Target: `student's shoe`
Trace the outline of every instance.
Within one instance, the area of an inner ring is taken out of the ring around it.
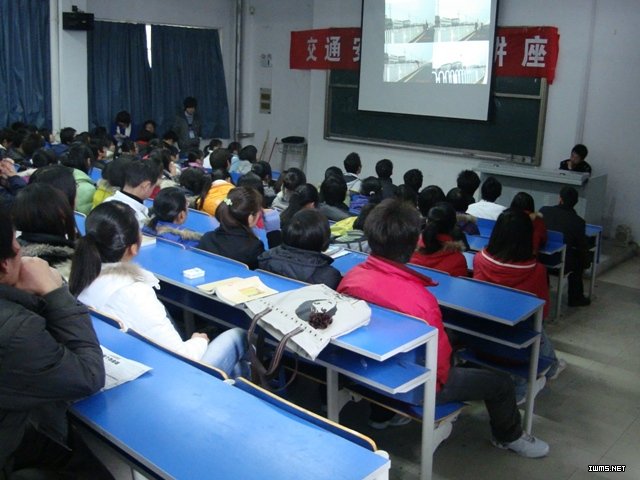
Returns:
[[[563,359],[558,359],[558,360],[555,366],[555,370],[551,375],[547,375],[546,379],[550,380],[554,380],[558,378],[560,374],[567,366],[567,362]]]
[[[520,438],[512,442],[506,443],[501,443],[492,438],[492,444],[497,447],[503,449],[510,450],[523,457],[530,458],[540,458],[546,456],[549,451],[549,445],[542,440],[523,432]]]
[[[583,296],[574,299],[570,299],[567,304],[571,307],[588,306],[591,304],[590,298]]]
[[[449,437],[452,432],[453,425],[453,421],[442,421],[433,431],[433,451],[435,451],[440,444]]]
[[[372,428],[379,430],[383,430],[390,426],[402,426],[407,424],[411,422],[411,418],[396,413],[392,418],[386,421],[379,422],[371,420],[368,420],[368,425]]]
[[[542,376],[537,378],[534,384],[534,393],[533,397],[535,398],[539,392],[543,389],[546,383],[546,376]],[[518,397],[516,401],[517,405],[521,405],[525,403],[526,403],[527,396],[527,392],[525,391],[524,395],[522,395],[519,399]]]

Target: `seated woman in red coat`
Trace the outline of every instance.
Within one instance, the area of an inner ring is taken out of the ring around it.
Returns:
[[[525,212],[511,208],[504,211],[498,218],[487,247],[474,256],[473,278],[528,292],[545,301],[543,316],[547,316],[549,309],[549,286],[545,266],[538,262],[532,251],[533,225],[529,216]],[[554,379],[565,368],[566,363],[557,359],[553,346],[543,329],[541,340],[540,354],[553,360],[552,366],[546,374],[547,379]]]
[[[372,252],[365,262],[354,267],[347,273],[338,287],[338,291],[421,319],[438,330],[438,341],[436,385],[436,403],[441,404],[455,401],[484,400],[488,410],[494,444],[500,448],[512,450],[525,457],[542,457],[548,453],[549,447],[545,442],[522,432],[520,413],[517,408],[513,380],[506,374],[482,369],[451,366],[451,346],[443,326],[441,313],[435,297],[425,287],[434,284],[429,278],[409,268],[405,264],[411,257],[421,231],[421,220],[418,211],[410,204],[393,199],[387,199],[374,208],[365,221],[364,230]]]
[[[541,213],[535,211],[534,199],[531,195],[525,192],[519,192],[514,197],[509,208],[524,211],[530,218],[533,225],[532,246],[534,255],[538,254],[539,249],[545,245],[547,240],[547,229]]]
[[[411,258],[410,262],[422,266],[439,270],[448,273],[453,276],[468,276],[466,260],[462,252],[466,249],[462,242],[454,240],[451,234],[456,226],[456,213],[452,205],[446,202],[440,202],[430,209],[428,213],[426,226],[423,231],[421,237],[422,241],[417,250]]]

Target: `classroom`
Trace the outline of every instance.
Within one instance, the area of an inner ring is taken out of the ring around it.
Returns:
[[[68,126],[84,132],[89,125],[88,48],[85,32],[63,30],[60,17],[74,8],[94,14],[96,21],[125,22],[215,29],[219,34],[229,110],[230,138],[223,138],[224,145],[233,140],[265,150],[273,166],[284,163],[284,137],[304,137],[306,144],[304,169],[309,183],[320,184],[329,166],[340,165],[349,152],[357,152],[362,160],[361,178],[376,174],[375,165],[383,157],[393,160],[396,185],[410,168],[423,172],[425,185],[438,185],[446,192],[454,186],[459,171],[477,168],[479,159],[467,154],[453,154],[393,145],[377,145],[325,138],[328,72],[321,70],[299,70],[289,68],[290,32],[333,27],[360,27],[362,0],[144,0],[49,0],[51,14],[51,91],[53,132]],[[554,478],[570,480],[609,478],[639,478],[640,464],[635,453],[640,442],[640,385],[637,373],[637,324],[639,269],[636,244],[632,259],[598,277],[592,305],[585,310],[567,308],[546,328],[559,354],[569,365],[562,377],[541,395],[533,414],[534,433],[545,439],[555,451],[543,460],[530,461],[492,451],[489,442],[479,445],[477,438],[486,437],[487,416],[482,407],[473,407],[458,422],[451,437],[433,454],[433,479],[484,478]],[[640,18],[640,4],[635,0],[536,0],[529,2],[502,0],[498,7],[498,26],[557,26],[561,41],[554,83],[549,86],[540,167],[551,170],[569,156],[572,145],[582,143],[589,147],[589,162],[595,173],[607,175],[606,194],[598,201],[602,209],[601,227],[604,239],[611,240],[622,225],[639,238],[640,219],[633,206],[640,203],[634,138],[640,130],[640,97],[636,91],[640,70],[640,54],[633,40]],[[423,452],[419,447],[424,431],[416,424],[377,432],[368,428],[366,416],[351,402],[341,414],[346,426],[373,438],[391,457],[390,479],[419,478]],[[625,473],[594,474],[588,465],[626,465]],[[269,110],[261,109],[264,91],[271,93]],[[127,470],[116,462],[114,469],[124,476]],[[300,393],[315,409],[317,400]]]

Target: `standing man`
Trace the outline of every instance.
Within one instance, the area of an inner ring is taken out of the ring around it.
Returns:
[[[588,154],[588,150],[586,146],[582,144],[576,144],[571,151],[570,158],[560,162],[559,170],[567,170],[582,173],[586,173],[591,174],[592,170],[590,165],[585,160]]]
[[[568,281],[568,302],[570,307],[590,305],[590,299],[584,296],[583,277],[584,270],[589,267],[591,261],[590,254],[585,232],[585,221],[576,212],[574,208],[578,201],[578,193],[576,189],[569,186],[561,188],[559,204],[555,206],[547,206],[540,209],[547,229],[561,232],[564,236],[564,241],[566,245],[566,263],[565,270],[569,272]]]
[[[40,258],[22,258],[10,217],[4,211],[0,211],[0,359],[0,478],[22,471],[24,475],[18,478],[59,478],[47,475],[64,474],[66,478],[89,478],[88,471],[96,478],[111,478],[109,474],[102,472],[102,466],[89,452],[79,437],[68,425],[66,414],[68,403],[94,393],[104,386],[105,378],[103,356],[86,307],[79,304],[69,292],[60,275]]]
[[[176,116],[172,130],[177,134],[179,146],[180,150],[185,153],[192,149],[199,149],[201,130],[201,119],[196,111],[197,107],[197,100],[193,97],[186,97],[183,103],[184,107],[184,111]]]

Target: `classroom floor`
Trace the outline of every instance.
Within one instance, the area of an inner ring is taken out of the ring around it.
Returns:
[[[640,339],[640,257],[636,256],[598,277],[593,304],[588,307],[565,309],[560,320],[546,325],[559,356],[567,361],[568,367],[557,380],[550,382],[537,398],[533,432],[549,443],[551,450],[547,458],[536,460],[525,459],[493,447],[489,441],[488,419],[483,404],[471,405],[454,425],[453,433],[434,454],[434,480],[490,479],[495,480],[556,480],[640,479]],[[420,427],[417,423],[376,432],[366,425],[368,409],[352,402],[343,411],[341,422],[374,438],[380,448],[390,452],[392,464],[390,478],[395,480],[419,478]],[[589,473],[587,465],[626,465],[626,473]]]

